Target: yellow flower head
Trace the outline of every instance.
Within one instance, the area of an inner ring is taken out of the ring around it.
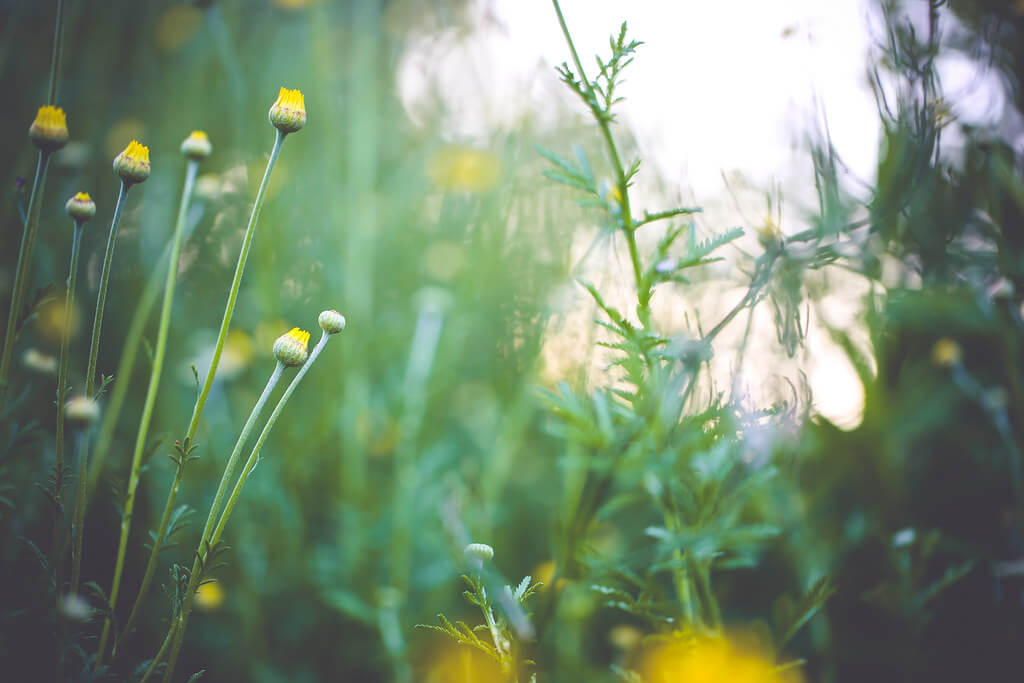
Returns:
[[[220,607],[223,603],[225,599],[225,592],[220,582],[216,580],[211,580],[203,583],[197,588],[195,595],[195,605],[200,609],[206,611],[211,611]]]
[[[77,223],[83,223],[94,217],[96,210],[96,206],[88,193],[82,192],[78,192],[67,201],[65,206],[67,214]]]
[[[151,169],[149,155],[149,148],[132,139],[128,145],[115,159],[113,165],[114,172],[127,184],[141,183],[149,177]]]
[[[932,359],[935,364],[945,367],[949,367],[960,363],[962,355],[961,347],[953,340],[947,337],[938,340],[935,344],[932,350]]]
[[[190,159],[197,161],[207,158],[212,152],[212,146],[206,132],[197,130],[191,133],[183,142],[181,146],[181,152]]]
[[[674,683],[684,681],[690,683],[801,683],[803,679],[797,668],[782,669],[775,664],[772,654],[755,643],[721,636],[696,636],[676,633],[649,651],[644,659],[641,673],[644,680],[650,683]]]
[[[310,333],[296,327],[278,338],[273,344],[273,352],[277,360],[286,366],[298,366],[303,364],[308,356],[308,344]]]
[[[268,118],[271,124],[280,131],[285,134],[298,131],[306,124],[307,118],[304,102],[304,97],[301,91],[297,89],[292,90],[282,87],[276,101],[270,109]]]
[[[65,112],[61,108],[47,105],[39,108],[37,115],[29,129],[29,136],[39,149],[47,151],[54,151],[64,146],[69,138]]]

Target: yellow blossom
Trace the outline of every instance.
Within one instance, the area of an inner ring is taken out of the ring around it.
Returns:
[[[961,359],[962,353],[960,346],[953,340],[947,337],[938,340],[935,344],[932,350],[932,359],[935,364],[946,367],[952,366],[959,363]]]
[[[308,357],[308,344],[310,333],[295,327],[277,339],[273,346],[273,352],[278,361],[287,366],[295,366],[302,365]]]
[[[39,108],[37,115],[30,127],[29,132],[30,137],[38,148],[48,151],[53,151],[62,147],[66,144],[69,136],[65,113],[62,108],[47,105]]]
[[[757,643],[742,639],[720,636],[697,636],[678,632],[662,639],[658,639],[642,659],[641,676],[646,683],[800,683],[804,680],[798,669],[777,667],[771,653]]]
[[[302,92],[297,89],[293,90],[281,87],[277,99],[270,109],[268,117],[271,124],[280,131],[287,134],[298,131],[306,124],[307,116]]]
[[[489,152],[459,145],[451,145],[438,150],[428,161],[427,172],[432,182],[441,189],[446,190],[477,192],[485,190],[495,185],[500,175],[500,163],[497,157]]]
[[[114,172],[127,184],[141,183],[150,176],[149,148],[132,139],[128,145],[115,159],[113,165]]]
[[[225,599],[225,592],[220,582],[216,580],[211,580],[201,584],[196,590],[194,602],[197,608],[206,611],[210,611],[218,609],[223,603]]]

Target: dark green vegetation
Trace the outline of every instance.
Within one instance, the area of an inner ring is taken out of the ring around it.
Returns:
[[[627,681],[659,634],[754,633],[782,665],[798,661],[807,681],[1019,681],[1024,630],[1024,319],[1024,178],[1020,156],[1024,13],[1015,2],[887,2],[872,74],[884,129],[876,182],[865,202],[849,195],[826,134],[813,147],[819,207],[804,232],[725,224],[709,212],[694,226],[694,208],[638,205],[634,188],[658,187],[615,114],[629,60],[645,56],[624,25],[596,61],[572,48],[573,16],[564,17],[567,98],[550,103],[565,123],[454,143],[444,134],[442,105],[413,122],[397,97],[396,65],[426,26],[458,26],[464,9],[458,2],[349,2],[83,3],[69,0],[55,103],[67,111],[71,142],[50,162],[26,310],[0,423],[0,680],[53,680],[58,650],[67,680],[138,680],[166,638],[223,465],[273,366],[272,341],[295,325],[314,332],[321,309],[338,308],[348,321],[283,411],[218,546],[201,561],[209,579],[185,636],[175,681],[203,670],[215,681],[460,681],[449,634],[479,656],[476,680],[489,681],[488,666],[524,681]],[[150,147],[153,174],[130,192],[112,271],[97,369],[114,378],[99,399],[104,413],[91,432],[94,469],[83,533],[69,533],[78,487],[79,430],[68,431],[64,472],[55,472],[55,374],[38,358],[58,356],[72,231],[62,203],[79,189],[90,193],[99,211],[84,228],[69,373],[72,394],[82,386],[104,245],[119,183],[109,164],[133,137]],[[55,2],[0,5],[0,87],[6,95],[0,171],[0,294],[9,298],[37,155],[24,133],[47,94]],[[778,400],[752,406],[717,359],[731,355],[757,365],[785,355],[810,364],[804,339],[833,284],[854,278],[867,292],[849,329],[816,328],[844,350],[864,387],[865,407],[859,427],[845,432],[818,415],[804,385],[767,374]],[[166,355],[128,540],[121,594],[112,612],[108,605],[135,439],[158,338],[158,310],[186,163],[177,149],[193,129],[205,130],[213,144],[188,213]],[[233,269],[274,136],[265,114],[281,85],[302,90],[310,121],[288,138],[263,205],[223,360],[192,444],[181,444],[213,348]],[[972,129],[956,121],[935,72],[936,58],[957,52],[975,57],[1011,85],[1011,112],[999,126]],[[581,275],[578,225],[597,228],[622,276],[613,288]],[[151,587],[123,633],[178,465],[184,473]],[[69,553],[55,567],[53,538],[82,538],[80,606],[56,610],[75,573]],[[687,293],[721,282],[745,294],[706,312]],[[595,304],[581,330],[557,307],[571,287]],[[684,330],[659,317],[670,293],[689,316]],[[134,322],[143,332],[132,371],[122,372]],[[470,541],[494,546],[493,561],[462,553]],[[97,668],[96,653],[107,616],[113,639]],[[127,397],[116,421],[104,423],[120,388]],[[767,336],[749,322],[756,313],[775,323]]]

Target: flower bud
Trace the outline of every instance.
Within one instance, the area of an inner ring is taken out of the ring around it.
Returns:
[[[342,332],[346,326],[346,318],[336,310],[326,310],[321,313],[318,318],[319,325],[324,332],[333,335]]]
[[[149,177],[151,169],[149,155],[149,148],[133,139],[129,144],[115,159],[113,163],[113,170],[120,177],[124,183],[129,184],[141,183]]]
[[[311,334],[298,328],[294,328],[287,333],[279,337],[273,345],[273,353],[277,360],[286,366],[298,366],[303,364],[308,356],[308,342]]]
[[[479,543],[471,543],[466,546],[464,550],[464,554],[467,560],[480,562],[489,561],[494,558],[494,549],[490,545]]]
[[[65,208],[68,215],[77,223],[83,223],[93,218],[96,212],[96,206],[88,193],[78,192],[66,202]]]
[[[192,132],[183,142],[181,146],[181,152],[191,160],[200,161],[208,157],[212,152],[212,146],[206,133],[198,130]]]
[[[65,416],[68,421],[84,428],[89,426],[99,418],[100,410],[98,402],[85,396],[75,396],[65,403]]]
[[[291,90],[282,87],[275,103],[270,109],[268,117],[271,124],[281,132],[286,134],[298,131],[306,124],[307,116],[304,104],[304,97],[299,89]]]
[[[61,108],[48,105],[39,108],[37,115],[29,129],[29,135],[35,145],[41,150],[53,152],[66,145],[69,135],[66,120],[66,114]]]

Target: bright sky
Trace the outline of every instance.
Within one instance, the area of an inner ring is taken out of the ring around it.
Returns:
[[[704,220],[718,230],[767,218],[763,203],[738,214],[723,176],[744,178],[742,186],[762,193],[777,185],[785,198],[782,232],[801,231],[804,212],[816,205],[808,139],[820,135],[826,116],[832,141],[849,172],[848,190],[873,181],[881,125],[866,76],[870,50],[878,36],[878,14],[869,0],[562,0],[562,8],[585,68],[594,76],[594,53],[608,54],[608,37],[628,18],[631,37],[644,41],[626,75],[619,121],[635,135],[641,157],[658,172],[672,194],[706,208]],[[410,48],[399,67],[400,92],[412,117],[434,107],[438,93],[446,103],[445,131],[455,140],[490,140],[495,130],[516,129],[527,116],[537,125],[554,124],[563,110],[550,103],[565,101],[565,91],[552,69],[570,58],[552,6],[547,0],[478,0],[471,14],[472,31],[426,35]],[[807,341],[811,357],[805,365],[818,411],[844,427],[858,424],[864,395],[847,361],[820,329],[812,328]],[[827,301],[831,325],[850,321],[864,288],[843,285]],[[979,123],[994,111],[993,94],[972,90],[955,113]],[[977,71],[962,60],[947,57],[944,78],[959,88],[978,86]],[[768,313],[758,317],[754,333],[772,335]],[[751,377],[746,380],[757,385],[764,377]]]

